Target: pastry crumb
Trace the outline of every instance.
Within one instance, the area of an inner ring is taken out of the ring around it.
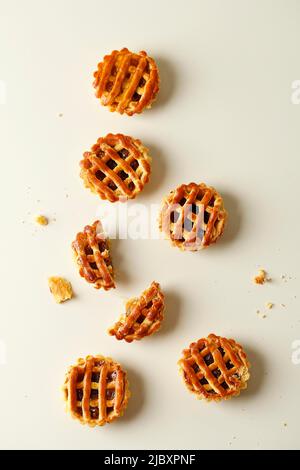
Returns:
[[[259,317],[264,319],[268,317],[267,316],[266,314],[263,314],[259,311],[261,310],[257,310],[256,312]]]
[[[268,309],[272,309],[274,306],[275,305],[271,302],[267,302],[266,304],[266,308]]]
[[[284,427],[287,427],[289,425],[286,423],[287,422],[283,423]]]
[[[37,215],[35,219],[36,223],[38,223],[40,225],[44,226],[48,225],[49,221],[48,218],[42,215]]]
[[[254,283],[257,284],[261,285],[268,281],[270,281],[271,280],[267,278],[267,274],[265,270],[264,269],[260,269],[258,272],[258,273],[253,279]]]
[[[63,117],[63,113],[59,113],[58,116],[59,117]]]
[[[72,298],[73,296],[73,292],[71,283],[65,279],[61,277],[60,277],[53,276],[48,279],[48,286],[49,284],[50,291],[53,295],[55,300],[57,303],[61,303]]]

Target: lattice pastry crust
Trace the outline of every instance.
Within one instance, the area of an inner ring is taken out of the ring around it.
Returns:
[[[163,319],[164,305],[164,296],[161,290],[160,285],[156,282],[152,282],[149,288],[145,290],[139,298],[134,298],[129,300],[126,305],[126,313],[122,315],[117,323],[113,327],[108,330],[109,334],[116,337],[116,339],[121,340],[123,339],[129,343],[135,340],[140,340],[146,336],[151,335],[160,328]]]
[[[77,419],[83,424],[87,424],[92,427],[97,425],[100,426],[111,422],[122,415],[127,405],[130,396],[128,380],[127,381],[126,373],[117,362],[110,358],[97,355],[78,359],[77,364],[70,367],[66,375],[63,388],[67,409],[73,418]]]
[[[99,138],[97,142],[92,148],[90,152],[85,152],[80,163],[81,171],[80,175],[84,182],[85,186],[95,193],[99,195],[101,199],[105,199],[111,202],[122,201],[135,198],[138,193],[141,192],[145,185],[149,180],[151,169],[151,158],[148,153],[148,149],[141,144],[140,140],[120,134],[109,134],[105,137]]]
[[[227,213],[223,205],[223,199],[214,188],[206,186],[204,183],[199,184],[193,183],[188,184],[183,184],[170,192],[163,202],[159,217],[159,227],[166,237],[170,239],[173,245],[178,247],[183,250],[196,251],[215,243],[223,233],[227,217]]]
[[[184,350],[182,358],[178,362],[185,384],[190,391],[197,395],[198,398],[210,401],[217,401],[229,399],[240,394],[241,390],[247,388],[247,382],[250,377],[249,369],[250,364],[242,347],[232,339],[227,339],[211,334],[207,338],[203,338],[190,344],[189,348]]]
[[[126,113],[129,117],[136,113],[141,113],[146,108],[150,108],[159,90],[159,77],[157,65],[154,60],[143,51],[136,53],[130,52],[126,47],[119,51],[115,50],[111,54],[104,57],[103,61],[98,64],[97,70],[94,74],[94,81],[93,85],[96,91],[96,97],[99,98],[102,105],[108,106],[110,111],[116,111],[121,114]]]
[[[103,231],[102,225],[100,221],[95,221],[91,226],[87,225],[82,232],[78,233],[75,240],[72,245],[75,260],[79,269],[79,274],[88,282],[92,284],[97,289],[103,288],[105,291],[115,287],[114,276],[109,247],[109,241],[106,237]]]

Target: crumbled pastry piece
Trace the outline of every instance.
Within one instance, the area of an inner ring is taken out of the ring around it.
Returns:
[[[272,309],[274,306],[275,305],[271,302],[267,302],[269,303],[266,303],[266,308],[268,309]]]
[[[48,283],[50,290],[50,291],[53,295],[55,300],[57,303],[61,303],[72,298],[73,296],[73,292],[71,283],[65,279],[61,277],[59,277],[53,276],[48,279]]]
[[[267,281],[268,281],[266,271],[264,269],[260,269],[257,275],[253,278],[254,283],[262,285],[263,284]]]
[[[35,219],[36,223],[38,223],[40,225],[44,226],[48,225],[49,222],[48,218],[42,215],[38,215]]]

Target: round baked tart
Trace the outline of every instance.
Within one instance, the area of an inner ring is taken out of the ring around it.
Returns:
[[[200,399],[204,399],[208,401],[217,401],[229,399],[240,394],[240,391],[247,388],[247,382],[250,377],[249,369],[250,367],[246,354],[241,346],[232,339],[228,339],[211,334],[206,338],[200,339],[196,342],[191,343],[189,347],[182,352],[182,357],[178,362],[184,382],[188,389]]]
[[[109,241],[104,232],[100,221],[95,221],[92,225],[88,225],[84,227],[83,231],[78,233],[72,244],[73,253],[79,272],[80,276],[84,278],[87,282],[91,284],[97,289],[103,288],[105,291],[115,287],[114,277],[114,273],[110,254]]]
[[[223,233],[228,214],[224,208],[223,200],[219,193],[213,188],[203,183],[198,184],[194,183],[183,184],[170,192],[168,196],[164,199],[159,216],[159,227],[166,237],[171,241],[173,245],[183,250],[197,251],[210,245],[216,242]]]
[[[105,56],[102,62],[100,62],[94,75],[94,81],[93,85],[96,91],[96,97],[100,99],[101,104],[108,107],[111,112],[117,111],[121,114],[125,113],[129,116],[140,113],[146,108],[150,108],[159,90],[159,77],[158,68],[154,60],[144,51],[138,53],[134,53],[125,48],[119,51],[115,50],[110,54]]]
[[[149,179],[151,171],[151,158],[146,147],[143,146],[140,140],[120,134],[108,134],[107,136],[99,138],[96,144],[92,147],[91,151],[84,153],[83,159],[80,163],[81,170],[80,175],[84,182],[85,186],[98,195],[102,199],[112,202],[120,201],[125,202],[129,199],[134,199],[142,190]]]
[[[110,423],[122,415],[127,405],[130,395],[129,386],[126,374],[119,363],[110,358],[99,355],[78,359],[77,364],[70,367],[66,375],[63,388],[67,411],[71,414],[72,417],[78,420],[83,424],[87,424],[92,427],[99,426]]]
[[[122,315],[112,328],[108,329],[109,334],[116,337],[119,340],[124,340],[129,343],[135,340],[140,340],[145,337],[151,335],[159,329],[163,320],[164,304],[164,295],[161,290],[159,283],[155,282],[152,282],[149,288],[142,293],[140,297],[130,299],[126,305],[126,313]]]

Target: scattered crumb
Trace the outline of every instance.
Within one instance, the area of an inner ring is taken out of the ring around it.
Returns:
[[[285,428],[286,427],[289,425],[286,423],[283,424]]]
[[[283,281],[283,282],[287,283],[289,281],[287,280],[291,280],[293,279],[292,276],[288,276],[284,274],[283,275],[282,273],[281,278]]]
[[[287,306],[285,304],[281,303],[280,305],[285,308]]]
[[[266,308],[268,309],[272,309],[274,306],[275,305],[271,302],[267,302],[269,303],[266,303]]]
[[[271,281],[267,277],[266,271],[264,269],[260,269],[257,275],[253,278],[253,282],[261,285],[268,281]]]
[[[261,310],[257,310],[256,312],[258,316],[264,319],[268,317],[267,316],[266,314],[263,314],[259,311]]]
[[[63,117],[63,113],[59,113],[58,116],[59,117]]]
[[[41,215],[38,215],[35,219],[36,223],[40,224],[38,225],[42,225],[44,226],[48,225],[49,221],[48,220],[45,216]]]
[[[59,303],[63,302],[72,298],[73,296],[73,292],[71,283],[65,279],[60,277],[57,277],[53,276],[48,279],[48,283],[50,290],[54,297],[56,302]]]

